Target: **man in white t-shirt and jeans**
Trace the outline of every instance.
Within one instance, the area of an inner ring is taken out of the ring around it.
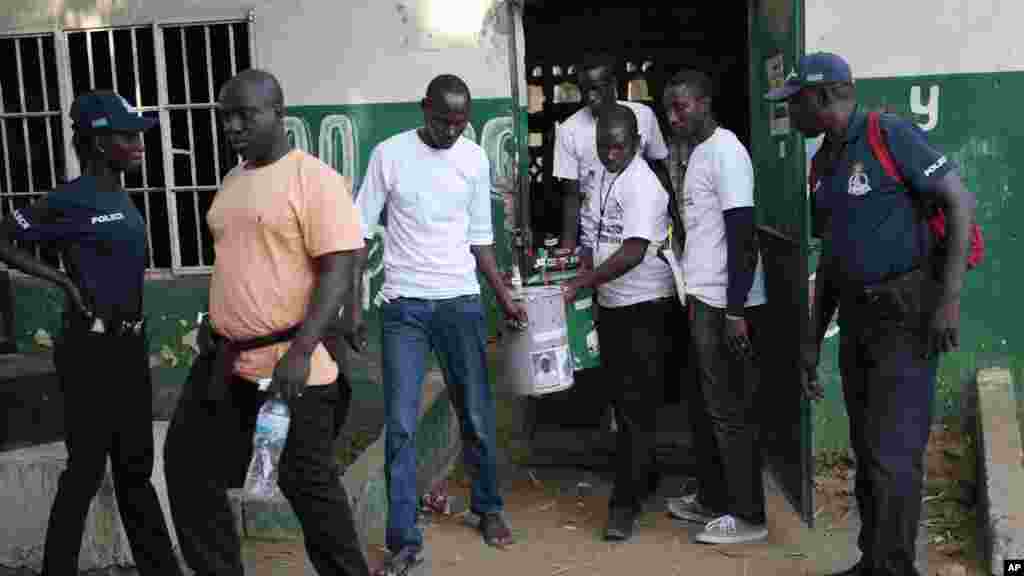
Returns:
[[[676,74],[665,88],[664,103],[673,131],[689,140],[691,152],[684,180],[682,218],[687,232],[682,266],[688,294],[687,302],[698,373],[697,385],[692,387],[688,403],[698,465],[697,495],[668,501],[669,512],[677,518],[706,524],[696,539],[701,542],[722,544],[748,542],[767,538],[760,451],[758,447],[754,400],[758,388],[757,337],[763,328],[758,319],[766,299],[755,227],[752,162],[748,152],[733,132],[719,126],[711,114],[712,86],[707,74],[686,69]]]
[[[415,524],[418,510],[415,437],[429,350],[438,357],[461,424],[466,465],[474,475],[469,509],[482,518],[479,527],[487,544],[500,547],[512,543],[511,531],[502,514],[503,500],[498,488],[495,435],[495,404],[489,380],[486,353],[487,331],[477,269],[485,276],[506,316],[526,322],[526,311],[515,302],[499,276],[493,246],[490,163],[479,145],[460,136],[467,125],[471,104],[470,92],[464,81],[453,75],[440,75],[430,82],[423,102],[424,126],[389,137],[373,150],[357,200],[365,239],[372,239],[372,227],[387,207],[387,222],[383,259],[385,279],[381,290],[382,376],[385,399],[386,470],[389,504],[385,542],[392,555],[376,575],[402,576],[423,561],[423,534]],[[365,328],[361,321],[360,285],[368,251],[361,250],[350,303],[346,307],[345,336],[357,351],[365,344]]]
[[[597,154],[606,169],[583,215],[589,220],[582,241],[584,253],[592,256],[595,268],[583,272],[564,286],[566,301],[572,302],[578,289],[595,288],[599,309],[598,335],[601,347],[602,383],[608,388],[618,419],[615,480],[605,536],[606,540],[628,540],[652,488],[651,479],[655,472],[655,446],[657,408],[662,404],[667,361],[672,349],[671,331],[679,309],[671,267],[658,253],[667,240],[669,220],[667,192],[639,153],[640,137],[634,112],[627,106],[612,104],[600,112],[597,128]]]

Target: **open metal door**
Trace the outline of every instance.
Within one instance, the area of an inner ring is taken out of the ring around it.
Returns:
[[[759,399],[762,447],[766,468],[797,512],[808,525],[813,523],[813,464],[810,405],[801,392],[800,343],[808,314],[807,285],[807,234],[805,156],[803,138],[790,127],[785,104],[770,104],[762,98],[769,89],[783,82],[804,50],[803,0],[749,0],[751,127],[751,153],[755,171],[755,196],[760,227],[759,234],[768,298],[768,336],[760,351],[763,364]]]

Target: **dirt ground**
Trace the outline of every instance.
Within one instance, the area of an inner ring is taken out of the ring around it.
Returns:
[[[974,480],[972,454],[954,426],[940,424],[933,427],[927,449],[925,491],[921,530],[928,531],[928,575],[950,576],[983,575],[977,550],[975,508],[970,487]],[[849,467],[850,462],[838,462],[828,466],[819,466],[815,489],[816,522],[826,530],[832,526],[846,523],[856,505],[853,495],[854,470]]]
[[[820,467],[816,483],[816,529],[806,532],[779,495],[770,496],[768,506],[770,536],[768,542],[741,546],[717,547],[692,543],[698,526],[675,521],[664,513],[663,497],[677,495],[682,479],[666,479],[629,543],[608,544],[600,539],[607,515],[608,482],[598,478],[589,494],[579,497],[575,481],[591,479],[582,471],[524,471],[505,482],[506,512],[518,542],[504,551],[488,548],[462,514],[431,514],[423,520],[428,553],[427,566],[419,574],[511,576],[530,575],[559,576],[625,575],[640,567],[647,574],[735,574],[750,576],[821,574],[844,568],[855,533],[851,531],[853,471],[843,461]],[[972,505],[964,500],[962,485],[973,480],[960,471],[969,454],[955,430],[939,425],[934,428],[929,446],[924,528],[929,531],[928,575],[953,576],[982,574],[974,553]],[[305,561],[301,543],[246,542],[251,576],[314,573]],[[464,480],[455,478],[449,484],[449,494],[466,501],[469,492]],[[383,559],[385,552],[375,545],[367,552],[372,564]],[[815,557],[823,548],[836,548],[838,552],[824,552],[825,559]]]
[[[514,532],[517,543],[503,550],[487,547],[463,514],[448,515],[432,514],[424,524],[429,566],[417,574],[512,576],[533,575],[556,576],[580,576],[623,575],[642,567],[645,573],[670,575],[681,574],[737,574],[753,576],[796,575],[810,574],[799,555],[789,555],[785,548],[772,541],[723,549],[692,543],[698,526],[675,521],[664,512],[662,497],[654,500],[628,543],[604,543],[601,538],[607,514],[608,486],[600,486],[591,494],[580,498],[562,482],[533,482],[529,477],[516,479],[505,486],[506,513]],[[303,560],[299,544],[249,543],[246,555],[259,555],[251,574],[255,576],[301,573]],[[385,551],[376,546],[367,552],[372,565],[385,557]],[[468,498],[468,488],[454,483],[449,494]],[[535,475],[543,478],[546,470],[539,470]]]

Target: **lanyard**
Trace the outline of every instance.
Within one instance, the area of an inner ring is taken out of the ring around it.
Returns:
[[[595,240],[594,256],[596,257],[601,240],[601,235],[603,231],[603,222],[608,201],[612,193],[617,178],[627,169],[623,168],[620,172],[616,173],[609,186],[606,193],[603,192],[605,178],[608,172],[604,169],[599,190],[599,214],[597,236]]]

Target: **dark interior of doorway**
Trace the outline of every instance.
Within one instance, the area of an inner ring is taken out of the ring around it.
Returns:
[[[747,0],[723,0],[719,2],[675,6],[656,3],[592,7],[554,0],[525,1],[524,21],[527,81],[536,98],[538,89],[543,92],[543,106],[529,115],[530,147],[530,207],[535,250],[546,237],[557,236],[561,220],[561,183],[551,176],[555,127],[579,109],[582,103],[556,101],[556,85],[576,81],[569,68],[577,66],[586,52],[601,52],[616,55],[619,99],[637,95],[638,78],[646,80],[648,100],[641,100],[656,112],[664,137],[670,138],[670,129],[660,102],[666,81],[682,68],[694,68],[708,73],[714,82],[713,111],[720,124],[736,133],[746,146],[750,147],[750,80]],[[532,425],[535,432],[545,429],[575,430],[600,428],[605,412],[604,389],[615,384],[601,380],[599,368],[576,372],[576,384],[567,391],[548,395],[532,403]],[[673,394],[669,383],[668,408],[680,409],[678,394]],[[675,422],[685,426],[685,418],[660,418],[662,429]],[[680,371],[685,367],[685,353],[672,356],[681,360]]]
[[[565,92],[557,86],[566,82],[575,84],[575,69],[586,52],[608,53],[616,57],[619,98],[641,101],[655,110],[664,135],[669,138],[669,127],[660,102],[666,81],[680,69],[693,68],[709,73],[715,85],[713,111],[721,125],[735,132],[746,145],[750,146],[749,63],[747,0],[726,0],[710,4],[667,6],[662,4],[583,7],[576,3],[547,0],[526,1],[524,17],[526,72],[530,92],[543,91],[543,108],[529,115],[531,192],[531,221],[538,248],[544,237],[558,234],[561,210],[559,183],[551,177],[555,125],[564,121],[581,107],[579,101],[558,101]],[[640,78],[646,82],[648,98],[634,96]]]

